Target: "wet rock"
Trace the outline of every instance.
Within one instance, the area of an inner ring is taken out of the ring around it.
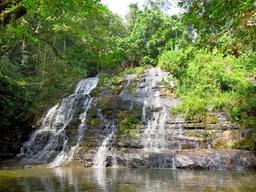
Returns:
[[[96,100],[94,107],[88,113],[88,127],[91,137],[86,137],[94,142],[98,141],[97,147],[99,147],[106,135],[104,132],[104,126],[94,123],[97,117],[95,108],[101,108],[104,116],[109,120],[114,119],[117,127],[117,134],[115,138],[116,142],[112,144],[116,147],[117,162],[120,166],[136,168],[136,167],[153,168],[173,168],[177,166],[179,168],[193,168],[220,169],[235,168],[253,166],[253,156],[239,151],[234,151],[230,150],[226,156],[225,152],[214,150],[205,150],[216,147],[215,143],[221,140],[223,144],[232,143],[241,137],[251,135],[252,132],[236,133],[237,125],[230,122],[230,116],[225,113],[216,113],[210,112],[198,119],[185,120],[181,117],[173,116],[169,114],[166,118],[164,128],[157,124],[162,123],[158,116],[155,115],[178,105],[180,101],[172,95],[173,90],[162,82],[162,78],[169,76],[158,69],[152,69],[139,76],[130,76],[123,80],[121,90],[118,84],[118,91],[119,95],[113,94],[101,94]],[[158,143],[157,139],[164,138],[165,150],[162,149],[157,152],[144,151],[146,137],[156,141],[156,148]],[[144,133],[149,125],[149,121],[156,124],[154,133]],[[106,160],[110,167],[112,157],[110,153]],[[240,136],[227,137],[227,133]],[[157,133],[160,129],[164,129],[164,134]],[[248,162],[242,159],[242,157],[248,157]],[[155,105],[156,99],[159,99],[159,104]],[[142,113],[144,107],[144,117]],[[228,161],[235,162],[230,164]]]
[[[176,157],[175,161],[177,169],[178,168],[191,168],[212,169],[239,169],[252,168],[256,168],[256,156],[251,152],[240,150],[184,150],[177,154]]]
[[[122,148],[129,148],[138,149],[142,149],[143,147],[143,145],[142,145],[140,140],[133,140],[127,139],[125,140],[126,139],[118,141],[117,146],[117,147]]]
[[[172,88],[162,82],[168,77],[167,73],[162,71],[158,68],[152,68],[141,75],[127,76],[113,84],[107,85],[101,85],[100,88],[96,88],[92,94],[95,98],[91,102],[91,106],[88,110],[84,126],[86,128],[83,142],[79,143],[80,148],[74,156],[74,160],[85,167],[94,166],[93,160],[97,151],[104,141],[112,131],[111,125],[115,125],[114,135],[105,147],[107,151],[103,164],[107,166],[112,166],[115,159],[120,167],[139,168],[191,168],[214,169],[235,169],[255,167],[255,157],[251,152],[236,150],[205,150],[208,148],[220,148],[231,147],[237,142],[252,135],[252,131],[244,131],[238,130],[238,126],[230,122],[230,116],[225,113],[216,113],[210,112],[200,118],[185,120],[179,115],[174,115],[169,113],[170,109],[178,105],[181,101],[174,97]],[[81,115],[85,110],[86,103],[83,101],[89,100],[88,95],[77,96],[72,109],[72,120],[68,122],[63,135],[54,139],[55,145],[47,155],[50,160],[63,149],[63,140],[68,139],[68,149],[76,145],[78,129],[81,123]],[[35,138],[34,145],[32,152],[36,153],[41,150],[50,138],[52,132],[47,132]],[[58,130],[64,126],[64,122],[56,121],[54,127]],[[147,130],[150,126],[154,128],[153,131]],[[73,99],[72,95],[66,99]],[[5,138],[9,140],[12,138]]]
[[[146,152],[142,150],[130,150],[123,153],[119,153],[117,156],[117,161],[119,166],[127,167],[132,168],[189,168],[212,169],[239,169],[256,168],[256,156],[252,153],[247,151],[237,150],[183,150],[177,153],[177,155],[175,151],[151,152]]]
[[[246,129],[248,130],[226,130],[220,133],[219,136],[212,141],[212,145],[216,148],[227,148],[227,147],[231,148],[236,143],[241,141],[246,138],[250,137],[253,133],[256,133],[256,131],[254,130],[250,130]]]
[[[118,155],[117,158],[118,165],[125,167],[134,168],[173,168],[173,165],[175,154],[171,152],[167,153],[167,152],[162,153],[152,152],[146,152],[139,150],[131,150],[131,151],[121,154]]]

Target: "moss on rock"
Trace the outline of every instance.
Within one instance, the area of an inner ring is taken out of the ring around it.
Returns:
[[[243,128],[247,128],[251,129],[249,128],[255,128],[256,130],[256,117],[254,116],[248,116],[246,117],[247,116],[243,117],[244,118],[240,120],[239,125]]]
[[[141,108],[135,105],[131,111],[119,112],[116,117],[120,119],[120,123],[117,125],[118,131],[119,136],[124,137],[136,138],[137,130],[140,126],[141,120]]]
[[[107,108],[111,107],[112,102],[112,98],[114,97],[108,95],[104,95],[104,96],[99,97],[97,101],[97,103],[98,107],[102,110],[106,110]]]
[[[84,141],[81,145],[81,147],[83,147],[87,149],[92,149],[96,146],[95,145],[92,141],[88,140]]]
[[[90,108],[87,113],[87,117],[97,117],[97,109],[95,108]]]
[[[122,89],[122,85],[113,85],[111,86],[112,94],[115,95],[119,95],[121,93]]]
[[[234,143],[232,146],[233,149],[241,149],[245,150],[256,151],[256,135],[254,134],[252,134],[252,135]]]
[[[132,95],[136,92],[137,86],[137,82],[135,81],[131,81],[128,87],[127,86],[128,94]]]
[[[237,130],[227,130],[223,132],[220,136],[221,137],[216,138],[213,142],[213,147],[219,149],[228,148],[232,148],[232,147],[236,142],[241,141],[242,137],[241,135],[241,131]]]
[[[92,98],[93,97],[98,97],[99,96],[101,92],[101,88],[97,86],[96,88],[92,90],[90,94]]]
[[[217,124],[219,121],[216,115],[215,114],[207,113],[206,114],[204,120],[205,123],[208,124]]]
[[[200,131],[194,130],[189,130],[183,135],[190,137],[197,137],[202,138],[206,140],[211,140],[215,138],[216,136],[216,131],[210,130],[204,130]]]
[[[96,118],[88,118],[87,121],[87,125],[93,127],[100,125],[101,122],[100,119]]]

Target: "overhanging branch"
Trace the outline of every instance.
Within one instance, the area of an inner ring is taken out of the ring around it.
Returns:
[[[4,27],[5,26],[15,20],[23,16],[27,13],[27,9],[23,6],[18,6],[18,4],[21,0],[12,1],[10,0],[0,0],[0,26]],[[12,11],[11,9],[15,6],[15,7]]]

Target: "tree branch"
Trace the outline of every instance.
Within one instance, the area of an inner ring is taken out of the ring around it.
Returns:
[[[19,6],[16,5],[22,0],[16,0],[15,2],[6,0],[0,0],[0,26],[4,27],[5,26],[15,20],[21,17],[27,13],[27,9],[23,6]],[[12,8],[14,6],[18,6],[13,10],[12,11],[8,11],[8,9]]]

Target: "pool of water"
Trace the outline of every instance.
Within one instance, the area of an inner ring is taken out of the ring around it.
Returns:
[[[53,169],[43,168],[35,168],[15,170],[0,170],[0,192],[69,192],[67,191],[76,192],[88,191],[91,192],[97,191],[122,192],[149,192],[182,191],[196,192],[201,191],[218,191],[235,192],[240,191],[245,192],[256,191],[256,171],[210,171],[188,170],[154,169],[88,169],[77,167],[73,167],[71,168],[57,168]]]

